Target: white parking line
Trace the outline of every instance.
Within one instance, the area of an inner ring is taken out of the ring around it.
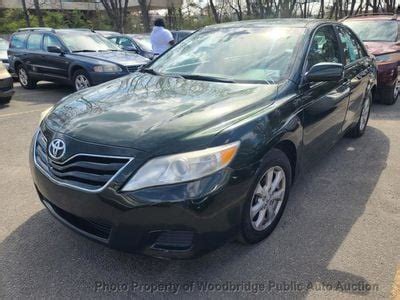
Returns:
[[[35,112],[40,112],[44,110],[42,109],[38,110],[32,110],[28,111],[20,112],[5,114],[0,114],[0,118],[4,118],[12,116],[16,116],[20,115],[27,114]]]

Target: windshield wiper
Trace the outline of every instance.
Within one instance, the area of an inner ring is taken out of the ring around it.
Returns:
[[[161,73],[158,72],[153,69],[149,68],[142,68],[141,67],[140,72],[148,73],[153,75],[162,76]]]
[[[97,50],[100,52],[117,51],[121,51],[123,50],[113,49],[106,49],[104,50]]]
[[[149,68],[143,68],[139,70],[142,72],[143,72],[158,76],[167,77],[180,78],[184,78],[183,76],[177,73],[163,73],[153,70],[155,69]]]
[[[72,51],[72,53],[83,52],[98,52],[95,50],[84,49],[82,50],[76,50]]]
[[[236,81],[232,79],[226,78],[209,76],[205,75],[191,74],[180,74],[180,76],[186,79],[201,80],[206,81],[219,82],[232,83],[236,83]]]

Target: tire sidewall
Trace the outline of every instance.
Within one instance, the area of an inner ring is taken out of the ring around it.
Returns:
[[[247,196],[242,211],[241,234],[240,240],[246,243],[256,243],[261,241],[271,234],[281,218],[289,197],[290,190],[292,179],[292,170],[289,159],[287,157],[281,150],[276,149],[272,149],[264,158],[256,174],[255,179],[252,184]],[[274,166],[280,166],[284,170],[286,178],[286,186],[285,195],[280,210],[272,223],[267,228],[262,231],[255,230],[252,226],[250,218],[250,207],[252,202],[255,189],[259,181],[268,169]]]
[[[368,91],[367,95],[362,103],[362,107],[360,112],[359,121],[358,120],[357,126],[359,133],[358,135],[360,136],[364,134],[368,125],[369,120],[370,116],[372,101],[372,95],[371,91]],[[363,110],[365,102],[365,101],[369,101],[369,109],[367,118],[366,123],[363,129],[361,131],[360,127],[362,115]]]

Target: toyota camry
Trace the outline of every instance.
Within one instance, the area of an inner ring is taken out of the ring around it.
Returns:
[[[201,255],[235,238],[250,244],[260,242],[273,232],[283,214],[292,184],[302,169],[311,165],[343,136],[360,137],[366,131],[372,96],[376,83],[373,61],[356,35],[344,25],[331,21],[281,19],[238,22],[205,27],[170,49],[138,72],[67,96],[44,114],[31,146],[30,163],[34,183],[41,201],[53,216],[68,227],[91,239],[113,248],[160,257],[185,258]]]

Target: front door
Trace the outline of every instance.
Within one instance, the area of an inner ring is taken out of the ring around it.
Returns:
[[[66,49],[55,35],[45,34],[43,41],[43,54],[42,58],[43,72],[45,77],[52,79],[64,79],[68,78],[69,61],[64,54],[54,53],[48,52],[47,47],[50,46],[56,46],[62,49]]]

